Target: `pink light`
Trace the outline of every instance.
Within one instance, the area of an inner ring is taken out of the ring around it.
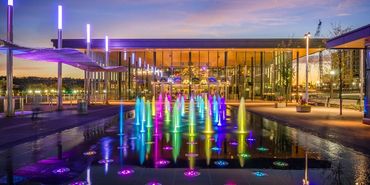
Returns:
[[[9,6],[13,6],[13,0],[8,0],[8,4]]]
[[[135,171],[132,169],[124,169],[117,172],[117,174],[121,176],[125,176],[132,175]]]
[[[126,62],[127,58],[127,52],[125,50],[124,55],[124,59]]]
[[[164,150],[168,151],[173,149],[173,147],[169,146],[164,146],[163,149]]]
[[[109,40],[108,36],[105,36],[105,52],[109,52]]]
[[[160,161],[156,161],[155,164],[161,167],[166,166],[171,163],[169,162],[171,161],[165,160],[158,160]]]
[[[188,177],[195,177],[200,175],[200,172],[193,169],[187,169],[186,171],[185,169],[184,175]]]
[[[91,41],[91,34],[90,30],[91,32],[90,28],[90,24],[88,24],[86,25],[87,39],[87,43],[90,43]]]
[[[163,185],[160,183],[155,181],[153,182],[149,182],[145,185]]]
[[[52,171],[54,174],[62,174],[66,173],[70,171],[70,169],[66,167],[62,167],[64,168],[59,168]]]
[[[60,4],[58,7],[58,29],[61,30],[62,30],[62,7]]]
[[[141,57],[139,57],[139,67],[141,67],[141,63],[142,63]]]

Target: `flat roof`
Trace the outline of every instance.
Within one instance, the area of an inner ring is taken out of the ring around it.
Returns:
[[[359,28],[333,38],[328,40],[326,44],[327,48],[336,49],[363,49],[368,44],[370,44],[370,24],[367,25]]]
[[[286,44],[291,43],[290,46],[283,48],[299,49],[305,49],[306,45],[304,38],[272,38],[270,39],[109,39],[109,46],[111,50],[120,50],[151,49],[273,49],[282,48],[282,43]],[[63,47],[67,48],[86,49],[86,39],[63,39]],[[313,38],[310,42],[310,48],[315,49],[325,49],[325,43],[327,39],[323,38]],[[91,49],[103,49],[105,45],[104,39],[91,39]],[[57,39],[52,39],[53,46],[56,47],[57,45]]]

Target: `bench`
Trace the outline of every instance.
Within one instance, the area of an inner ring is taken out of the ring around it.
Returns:
[[[360,104],[360,100],[352,99],[342,99],[342,106],[346,108],[355,109],[356,109],[356,110],[361,108]],[[330,99],[328,105],[330,107],[339,107],[340,105],[340,99]]]
[[[312,105],[319,106],[319,105],[321,106],[322,105],[326,107],[328,106],[329,98],[327,97],[318,97],[316,98],[312,98],[309,100],[309,104]]]

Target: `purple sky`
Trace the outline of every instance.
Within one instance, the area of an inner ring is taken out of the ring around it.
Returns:
[[[85,38],[85,23],[91,23],[93,32],[92,38],[102,38],[107,34],[112,38],[250,38],[301,37],[307,30],[314,34],[319,19],[323,21],[322,36],[328,37],[332,22],[335,23],[356,28],[370,23],[370,0],[365,0],[14,0],[15,17],[14,32],[15,43],[35,47],[51,47],[50,39],[56,37],[57,4],[63,5],[64,11],[64,38]],[[22,76],[32,75],[37,76],[56,76],[56,65],[52,64],[37,63],[15,60],[15,75]],[[6,8],[7,0],[1,0],[0,9],[0,38],[5,39],[6,35]],[[82,77],[82,71],[67,68],[63,71],[65,76]],[[5,74],[5,57],[0,55],[0,75]]]

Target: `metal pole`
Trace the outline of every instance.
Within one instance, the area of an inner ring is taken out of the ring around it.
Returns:
[[[360,104],[359,102],[360,106],[360,111],[362,111],[363,107],[362,109],[362,104],[364,96],[364,90],[363,86],[364,82],[364,49],[361,49],[360,52]]]
[[[298,103],[299,97],[299,51],[297,51],[296,56],[297,56],[296,63],[297,61],[296,68],[296,100]]]
[[[339,85],[339,91],[340,107],[340,115],[342,115],[342,107],[343,109],[342,103],[343,105],[342,94],[343,83],[342,74],[342,53],[340,49],[339,52],[339,82],[340,80]]]
[[[63,96],[62,79],[62,62],[58,62],[58,80],[57,85],[58,93],[57,110],[59,111],[63,110]],[[58,8],[58,49],[61,49],[62,47],[62,28],[61,24],[62,14],[62,6],[59,5]]]
[[[305,89],[306,87],[305,98],[305,99],[307,103],[309,98],[308,95],[309,97],[308,92],[308,69],[309,53],[309,40],[310,34],[309,32],[305,35],[306,39],[306,80]]]
[[[109,104],[108,97],[109,94],[108,91],[109,88],[108,87],[109,74],[106,70],[104,73],[104,86],[105,100],[105,104]],[[108,36],[106,36],[105,39],[105,66],[108,66],[109,64],[109,48],[108,44],[109,40],[108,41]]]
[[[86,75],[87,78],[85,82],[86,82],[85,96],[88,106],[90,103],[91,86],[91,72],[85,71]],[[89,58],[91,58],[90,53],[91,53],[91,49],[90,34],[90,24],[87,24],[87,53],[86,53]]]
[[[7,105],[6,116],[11,117],[15,115],[13,101],[13,51],[10,49],[8,49],[7,52],[7,87],[6,91]],[[7,41],[11,43],[13,42],[13,4],[9,2],[8,1],[7,14]]]
[[[303,185],[309,185],[308,176],[308,154],[306,150],[305,155],[305,169],[304,174]]]

